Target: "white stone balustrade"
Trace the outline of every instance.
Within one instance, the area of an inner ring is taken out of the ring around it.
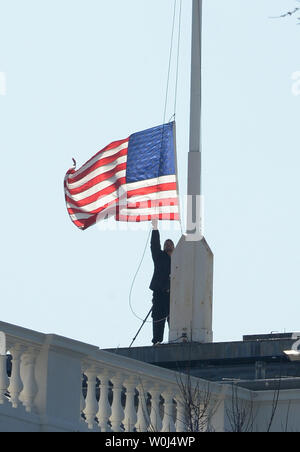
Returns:
[[[178,402],[180,398],[180,388],[177,383],[178,377],[175,372],[153,366],[114,354],[102,351],[97,347],[59,336],[39,333],[12,325],[0,322],[0,426],[4,424],[1,420],[10,418],[8,430],[20,429],[38,431],[83,431],[106,432],[137,432],[184,431],[184,424],[182,414],[183,409]],[[7,353],[11,356],[12,369],[9,378],[7,372]],[[86,385],[83,391],[83,380]],[[181,420],[176,419],[178,413]],[[216,385],[217,391],[221,388]],[[15,416],[14,426],[12,421]]]
[[[12,325],[0,321],[0,431],[11,432],[182,432],[190,431],[191,419],[187,419],[187,410],[186,401],[182,389],[185,384],[191,385],[190,393],[201,390],[205,396],[208,389],[208,382],[195,378],[191,378],[172,371],[123,357],[117,354],[102,351],[97,347],[56,335],[39,333]],[[226,414],[232,405],[232,386],[209,383],[211,406],[207,412],[207,429],[215,431],[230,431],[230,423]],[[258,394],[239,388],[238,395],[243,404],[248,403],[258,407],[264,415],[260,418],[258,413],[255,419],[262,425],[272,404],[273,394],[262,391]],[[279,400],[279,410],[291,405],[292,419],[298,419],[300,415],[300,390],[281,392]],[[7,373],[7,355],[11,356],[11,372]],[[279,416],[274,425],[280,425],[281,420]]]
[[[88,384],[87,393],[85,401],[86,405],[83,411],[86,423],[91,431],[110,432],[187,432],[189,424],[186,419],[186,407],[181,388],[185,377],[174,372],[123,357],[117,354],[108,353],[98,350],[90,356],[85,365],[85,374]],[[211,389],[218,401],[222,397],[223,386],[212,383]],[[199,388],[201,380],[188,377],[187,382]],[[100,382],[100,391],[96,392],[96,376]],[[207,382],[203,382],[203,390],[207,391]]]

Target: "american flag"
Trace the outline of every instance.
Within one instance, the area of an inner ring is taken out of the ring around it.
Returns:
[[[79,228],[84,230],[101,220],[114,216],[116,221],[135,222],[149,221],[153,219],[166,220],[180,220],[177,186],[175,150],[175,123],[171,122],[157,127],[133,134],[129,138],[111,143],[99,152],[80,168],[76,171],[76,161],[73,168],[67,172],[64,183],[66,204],[68,212],[73,223]]]

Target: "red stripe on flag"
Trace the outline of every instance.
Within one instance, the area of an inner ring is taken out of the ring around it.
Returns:
[[[96,224],[97,215],[96,217],[96,215],[86,220],[77,220],[73,221],[77,226],[83,230],[84,230],[95,224]]]
[[[176,198],[163,198],[165,199],[153,200],[149,200],[135,203],[131,203],[129,202],[127,206],[128,209],[134,209],[151,208],[155,207],[172,206],[177,206],[178,204],[178,199]]]
[[[70,189],[68,185],[67,187],[71,195],[76,195],[81,193],[91,188],[100,183],[109,179],[115,175],[117,173],[121,171],[126,170],[126,163],[123,163],[118,165],[114,168],[113,169],[101,174],[90,180],[90,181],[79,187],[74,189]]]
[[[119,140],[111,143],[107,146],[101,150],[91,158],[83,165],[77,170],[75,172],[79,171],[84,167],[88,165],[96,158],[106,151],[113,150],[113,149],[118,147],[127,142],[129,143],[129,138],[127,138],[123,140]]]
[[[93,165],[84,171],[73,178],[70,178],[69,183],[71,185],[74,183],[79,181],[95,170],[111,163],[118,160],[118,158],[122,157],[127,155],[128,151],[128,149],[123,149],[116,154],[112,156],[108,157],[105,157],[100,160],[99,160]]]
[[[85,212],[84,209],[68,207],[68,209],[67,209],[70,215],[77,214],[78,214],[96,215],[111,207],[115,205],[119,202],[119,199],[117,198],[109,203],[108,203],[100,208],[95,210],[91,212]]]
[[[128,199],[129,199],[134,196],[141,196],[157,192],[168,191],[172,191],[177,189],[177,185],[175,181],[174,183],[166,183],[155,185],[149,187],[145,187],[128,191],[128,196],[127,194]]]
[[[95,194],[88,197],[80,201],[76,201],[71,198],[67,195],[66,196],[67,201],[71,204],[75,205],[78,207],[84,207],[90,204],[95,202],[101,198],[117,191],[122,185],[126,184],[126,178],[120,178],[114,183],[108,187],[100,191]]]
[[[162,214],[142,215],[135,216],[131,216],[117,215],[116,217],[116,221],[131,222],[138,222],[151,221],[154,219],[170,221],[179,221],[180,217],[178,213],[164,213]]]

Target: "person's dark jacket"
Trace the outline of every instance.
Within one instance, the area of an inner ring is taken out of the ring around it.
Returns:
[[[154,263],[154,272],[152,280],[150,285],[150,289],[154,291],[170,291],[170,284],[171,262],[171,258],[166,252],[161,250],[160,235],[158,230],[153,230],[151,240],[151,248],[152,256]]]

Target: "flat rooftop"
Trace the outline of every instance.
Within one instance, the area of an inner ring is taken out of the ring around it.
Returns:
[[[276,334],[244,336],[242,341],[233,342],[201,343],[190,342],[186,343],[168,343],[155,346],[110,349],[106,351],[158,366],[185,373],[189,373],[194,376],[216,382],[227,383],[233,382],[241,386],[254,390],[260,390],[273,389],[279,379],[285,389],[300,389],[300,362],[291,362],[283,351],[291,349],[298,337],[300,338],[300,333],[285,333],[283,334]]]

